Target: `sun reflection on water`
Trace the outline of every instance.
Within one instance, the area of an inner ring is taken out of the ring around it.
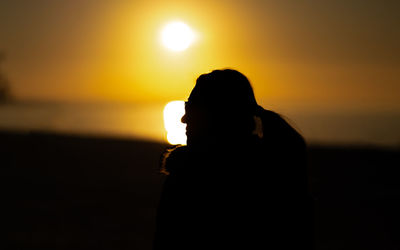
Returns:
[[[164,111],[164,122],[165,128],[167,132],[167,139],[170,144],[179,144],[186,145],[186,124],[182,123],[181,119],[185,112],[184,105],[184,101],[171,101],[165,106]]]

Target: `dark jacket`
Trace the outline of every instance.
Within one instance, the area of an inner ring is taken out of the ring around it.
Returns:
[[[308,195],[305,144],[301,136],[283,119],[277,114],[271,111],[262,110],[259,114],[263,124],[263,138],[253,135],[240,141],[206,146],[196,150],[185,146],[175,147],[167,151],[163,158],[163,172],[167,174],[157,214],[157,229],[154,242],[154,249],[229,249],[233,248],[250,249],[277,249],[312,248],[312,224],[311,201]]]

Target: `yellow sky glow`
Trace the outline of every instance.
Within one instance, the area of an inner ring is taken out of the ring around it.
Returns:
[[[387,13],[388,18],[373,19],[380,6],[357,12],[342,13],[340,4],[327,8],[324,4],[303,5],[299,12],[295,0],[291,8],[283,4],[266,1],[233,1],[228,3],[223,1],[105,1],[93,8],[89,3],[80,7],[78,12],[74,4],[67,2],[60,4],[51,1],[39,8],[26,2],[26,7],[9,3],[25,17],[19,23],[10,10],[9,19],[3,21],[3,39],[0,44],[8,56],[3,68],[12,84],[12,89],[17,97],[38,99],[133,102],[163,102],[186,99],[199,75],[218,68],[235,68],[247,75],[254,86],[257,99],[263,104],[292,107],[296,108],[300,105],[317,108],[357,107],[362,108],[378,107],[396,109],[400,108],[399,64],[397,60],[398,43],[390,28],[391,17],[397,13]],[[177,53],[167,49],[159,42],[164,26],[172,20],[181,20],[196,32],[196,42],[186,49]]]

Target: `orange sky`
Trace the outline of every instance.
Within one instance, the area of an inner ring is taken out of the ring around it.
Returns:
[[[399,1],[358,1],[354,0],[324,1],[238,1],[164,1],[84,0],[78,1],[56,0],[2,0],[0,4],[0,49],[6,53],[8,59],[0,66],[9,79],[14,95],[20,99],[33,99],[79,101],[108,101],[163,102],[187,97],[198,75],[217,68],[235,68],[247,75],[254,86],[257,98],[263,105],[277,107],[316,109],[353,109],[400,110],[400,19],[398,11],[400,5]],[[185,22],[198,33],[199,38],[193,46],[182,52],[170,52],[162,46],[159,39],[161,28],[169,21],[178,19]]]

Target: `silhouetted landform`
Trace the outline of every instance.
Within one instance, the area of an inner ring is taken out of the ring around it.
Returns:
[[[9,90],[7,85],[2,85],[1,83],[2,79],[1,78],[1,74],[0,77],[0,103],[3,103],[10,100]]]
[[[5,102],[9,100],[10,100],[10,92],[8,83],[4,77],[0,74],[0,103]]]
[[[8,79],[7,79],[4,74],[0,69],[0,104],[11,100],[11,93]],[[4,53],[0,52],[0,63],[4,60],[5,56]]]
[[[1,226],[5,239],[0,242],[0,249],[151,249],[155,225],[155,215],[164,177],[158,173],[159,158],[166,144],[128,139],[74,136],[40,133],[11,133],[2,132],[0,136],[0,141],[2,201]],[[315,249],[399,249],[400,199],[400,151],[368,147],[311,146],[309,148],[309,171],[311,186],[315,199]]]

